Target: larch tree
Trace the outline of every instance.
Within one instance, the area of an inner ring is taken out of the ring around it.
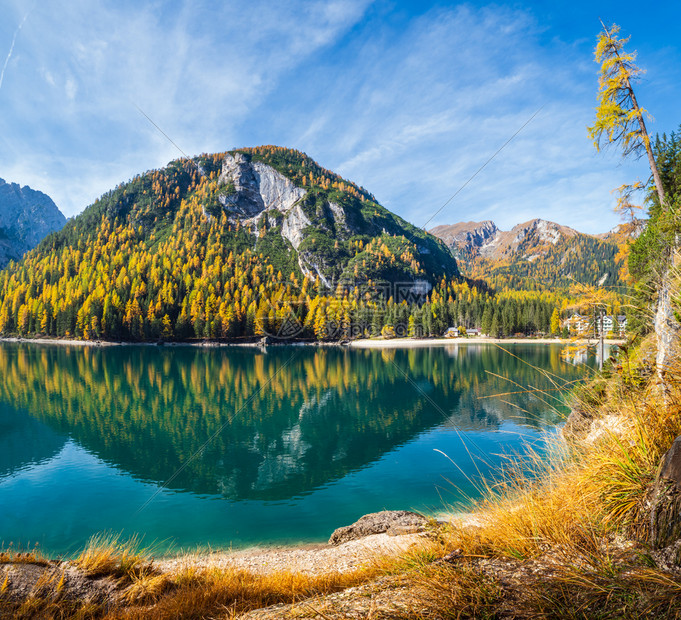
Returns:
[[[560,318],[560,314],[557,308],[554,308],[553,312],[550,318],[550,333],[553,335],[557,335],[560,333],[561,323]]]
[[[632,84],[643,71],[635,64],[636,52],[626,52],[625,47],[630,38],[619,38],[620,27],[615,24],[609,28],[602,23],[602,28],[595,51],[595,59],[600,65],[598,102],[595,123],[587,129],[597,149],[604,145],[616,144],[620,147],[624,156],[646,154],[648,161],[656,194],[663,212],[667,207],[664,189],[645,122],[646,110],[639,105]],[[681,326],[675,317],[672,305],[672,276],[677,257],[679,243],[678,234],[669,250],[665,268],[661,274],[654,323],[657,340],[657,355],[656,362],[657,372],[664,398],[668,403],[669,395],[667,372],[672,362],[678,357]]]
[[[622,147],[623,156],[634,154],[638,155],[645,151],[661,206],[665,203],[664,191],[645,121],[646,110],[639,106],[632,84],[643,71],[634,64],[637,52],[626,52],[623,47],[629,42],[630,37],[623,39],[618,36],[620,29],[616,24],[609,29],[602,23],[603,28],[595,52],[595,59],[601,66],[599,80],[598,106],[594,125],[588,128],[589,134],[598,150],[604,144],[617,144]]]

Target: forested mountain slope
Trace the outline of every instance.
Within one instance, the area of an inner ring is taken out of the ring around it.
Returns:
[[[425,290],[443,279],[458,278],[457,264],[444,243],[384,209],[367,191],[327,170],[302,153],[281,147],[265,146],[174,161],[165,168],[143,174],[105,194],[60,231],[45,240],[21,261],[0,273],[0,332],[93,338],[226,337],[267,332],[272,325],[282,323],[292,310],[321,324],[336,321],[325,314],[316,317],[317,289],[333,290],[338,282],[356,282]]]

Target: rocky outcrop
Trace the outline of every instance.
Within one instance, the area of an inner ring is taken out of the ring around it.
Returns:
[[[245,155],[239,152],[225,156],[219,181],[224,186],[234,190],[220,195],[220,201],[229,215],[245,219],[251,219],[271,209],[275,209],[285,214],[307,193],[304,189],[297,187],[287,178],[272,168],[260,162],[253,162]]]
[[[304,237],[303,232],[311,223],[299,204],[297,204],[289,210],[283,221],[281,230],[282,236],[286,238],[296,250],[297,250]]]
[[[479,253],[480,249],[487,246],[494,241],[500,231],[497,227],[494,222],[488,220],[481,222],[468,222],[451,225],[447,225],[437,226],[428,232],[442,239],[453,252],[457,256],[465,257]]]
[[[464,258],[472,258],[479,257],[497,259],[518,253],[521,258],[530,260],[534,256],[532,252],[534,248],[550,245],[555,245],[564,237],[568,238],[581,234],[571,228],[541,219],[535,219],[515,226],[509,231],[502,231],[491,221],[461,223],[453,225],[439,226],[431,230],[431,234],[440,237],[451,249],[455,255]]]
[[[562,430],[562,433],[565,439],[572,442],[582,440],[588,435],[591,430],[594,419],[592,411],[578,403],[573,406]]]
[[[59,230],[64,226],[66,219],[49,196],[39,191],[14,183],[8,183],[0,178],[0,268],[4,267],[10,260],[18,260],[26,252],[32,249],[46,236],[50,233]]]
[[[678,437],[661,460],[655,482],[652,488],[650,503],[649,523],[650,542],[659,562],[671,568],[681,567],[681,437]]]
[[[288,178],[270,166],[258,161],[252,161],[251,157],[239,152],[227,154],[224,158],[219,182],[223,187],[218,198],[231,220],[238,221],[256,235],[262,228],[269,229],[280,226],[280,233],[297,252],[306,235],[317,229],[336,237],[361,232],[348,225],[348,217],[343,207],[331,201],[326,202],[322,205],[309,206],[305,204],[306,190],[297,186]],[[319,277],[325,286],[330,286],[327,272],[331,266],[309,249],[298,253],[298,263],[303,274],[314,278]]]
[[[654,329],[657,344],[656,367],[659,385],[665,405],[668,406],[671,402],[670,388],[668,376],[669,372],[678,361],[681,351],[681,325],[678,320],[674,307],[674,291],[677,287],[676,283],[678,266],[672,264],[663,276],[659,289],[656,310],[654,317]]]
[[[383,511],[367,514],[351,525],[339,528],[334,531],[329,540],[329,544],[336,545],[368,536],[386,532],[390,535],[412,534],[424,531],[428,521],[424,516],[408,511]]]

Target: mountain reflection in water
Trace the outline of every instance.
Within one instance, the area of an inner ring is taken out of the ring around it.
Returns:
[[[531,431],[552,427],[560,421],[560,413],[551,410],[531,391],[556,387],[537,367],[570,381],[584,377],[584,368],[561,362],[559,347],[528,345],[509,346],[512,355],[493,346],[466,344],[437,348],[360,350],[332,347],[207,348],[180,346],[75,347],[4,343],[0,347],[0,481],[57,454],[68,440],[130,478],[172,490],[234,501],[255,500],[274,502],[300,498],[370,466],[401,446],[412,444],[435,429],[455,429],[471,436],[497,430],[507,423]],[[487,397],[508,392],[519,392],[501,399]]]

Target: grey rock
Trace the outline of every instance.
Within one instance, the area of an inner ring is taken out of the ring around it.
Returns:
[[[299,204],[289,210],[282,224],[282,235],[290,242],[293,247],[297,250],[304,236],[303,232],[311,223],[307,217]]]
[[[220,197],[221,202],[229,214],[240,219],[254,219],[270,209],[274,209],[286,214],[291,208],[295,204],[306,195],[306,191],[296,186],[287,178],[272,168],[260,162],[251,162],[249,158],[240,153],[226,154],[223,164],[219,182],[224,185],[234,185],[234,192]]]
[[[334,531],[329,540],[330,544],[335,545],[372,535],[386,532],[390,535],[399,535],[424,531],[428,520],[422,515],[408,511],[383,511],[367,514],[351,525],[339,528]]]
[[[677,540],[676,542],[661,549],[657,550],[653,550],[651,554],[658,568],[674,573],[679,573],[681,568],[681,540]]]
[[[26,252],[32,249],[46,236],[50,233],[61,229],[67,221],[50,197],[43,193],[15,183],[8,183],[0,178],[0,268],[4,267],[11,260],[18,260]]]
[[[681,437],[678,437],[661,461],[656,479],[651,492],[649,520],[650,540],[653,549],[660,551],[668,560],[678,564],[681,560],[680,546],[681,536]]]
[[[587,436],[591,428],[593,421],[593,413],[578,403],[573,406],[564,426],[562,432],[565,439],[569,441],[579,441]]]
[[[659,477],[674,483],[678,491],[681,491],[681,437],[676,438],[669,451],[663,457],[660,470]]]
[[[398,536],[410,534],[417,533],[424,531],[423,525],[409,524],[411,525],[401,525],[397,524],[390,527],[386,532],[389,536]]]

